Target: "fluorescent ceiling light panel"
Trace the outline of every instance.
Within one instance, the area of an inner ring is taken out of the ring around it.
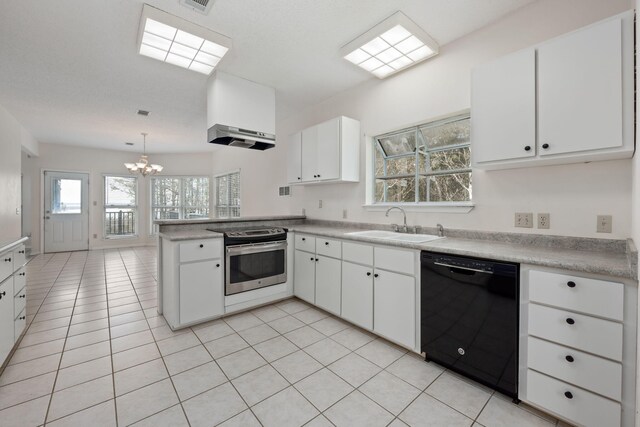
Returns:
[[[206,75],[210,75],[231,46],[231,39],[225,36],[145,4],[143,8],[140,25],[138,41],[138,48],[139,54],[201,73]]]
[[[401,12],[396,13],[375,26],[343,47],[340,52],[346,60],[370,72],[379,78],[384,78],[396,73],[438,54],[439,46],[428,34]]]

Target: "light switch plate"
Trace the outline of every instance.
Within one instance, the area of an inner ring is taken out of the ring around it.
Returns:
[[[597,230],[595,230],[599,233],[612,233],[612,216],[610,215],[598,215],[597,218]]]
[[[549,229],[550,227],[550,214],[548,213],[538,213],[537,224],[538,229]]]
[[[526,228],[533,228],[533,214],[531,213],[515,213],[515,227]]]

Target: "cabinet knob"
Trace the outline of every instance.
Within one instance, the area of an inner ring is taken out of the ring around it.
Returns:
[[[530,151],[531,149],[532,148],[528,145],[524,147],[525,152],[526,151]]]
[[[317,262],[320,260],[317,258],[315,258],[315,261]]]
[[[574,361],[574,360],[573,356],[569,355],[568,355],[564,358],[568,361],[566,362],[573,363]]]
[[[367,272],[366,274],[367,276],[371,276],[372,273],[371,272]]]
[[[220,265],[219,263],[215,265],[217,266],[215,267],[218,267],[219,269]]]
[[[313,261],[314,261],[314,257],[311,257],[310,260]]]
[[[318,174],[317,177],[320,178],[321,176],[322,175]]]
[[[19,273],[20,276],[24,276],[27,274],[23,272],[24,273]]]
[[[327,247],[330,243],[331,242],[325,242],[325,244]]]
[[[542,146],[543,149],[548,149],[550,147],[548,143],[544,143]]]
[[[4,292],[0,293],[0,299],[2,299],[2,297],[6,295],[6,291],[2,291]]]
[[[297,177],[298,180],[301,180],[301,177]]]
[[[572,288],[576,287],[576,283],[573,281],[568,281],[567,284],[568,287]]]
[[[377,274],[378,273],[374,274],[374,278],[378,278],[380,276]]]
[[[573,318],[567,318],[566,321],[567,324],[572,325],[576,322],[575,321]]]
[[[565,397],[569,399],[572,399],[573,398],[573,394],[570,392],[568,391],[564,393]]]
[[[11,258],[5,258],[4,261],[7,262],[11,262]]]
[[[25,316],[22,316],[18,319],[23,320],[27,319],[26,318]]]
[[[205,246],[202,244],[200,244],[199,247],[202,248]]]
[[[304,237],[301,238],[302,241],[306,241],[306,238]]]

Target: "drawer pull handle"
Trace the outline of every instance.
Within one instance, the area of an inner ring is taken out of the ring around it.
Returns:
[[[568,355],[564,358],[568,361],[566,362],[573,363],[574,361],[574,360],[573,356],[569,355]]]
[[[20,295],[19,298],[26,298],[26,294],[22,294],[24,295]]]
[[[568,281],[567,284],[568,287],[572,288],[576,287],[576,283],[573,281]]]
[[[10,258],[5,258],[4,261],[7,262],[11,262],[12,259]]]
[[[573,398],[573,394],[570,392],[568,391],[564,393],[565,397],[569,399],[572,399]]]
[[[23,272],[24,273],[19,273],[19,276],[24,276],[27,274]]]
[[[202,244],[200,244],[199,247],[202,248],[205,246]]]
[[[374,278],[378,278],[379,276],[380,275],[376,273],[375,275],[374,273]]]
[[[219,269],[220,265],[219,263],[215,265],[217,266],[215,267],[218,267]]]
[[[25,250],[22,250],[17,252],[20,254],[24,254],[25,252]]]
[[[4,292],[0,293],[0,298],[1,300],[3,296],[6,296],[6,291],[2,291]]]
[[[371,272],[367,272],[366,274],[367,276],[371,276],[372,273]]]
[[[573,318],[567,318],[566,320],[567,324],[572,325],[576,322],[575,321]]]
[[[25,320],[27,318],[24,316],[18,318],[21,320]]]

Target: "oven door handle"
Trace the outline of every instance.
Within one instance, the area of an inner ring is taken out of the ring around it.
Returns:
[[[226,251],[228,256],[236,255],[241,254],[246,254],[259,252],[263,252],[272,250],[287,249],[287,244],[286,240],[281,242],[265,243],[251,244],[241,245],[227,246]]]

